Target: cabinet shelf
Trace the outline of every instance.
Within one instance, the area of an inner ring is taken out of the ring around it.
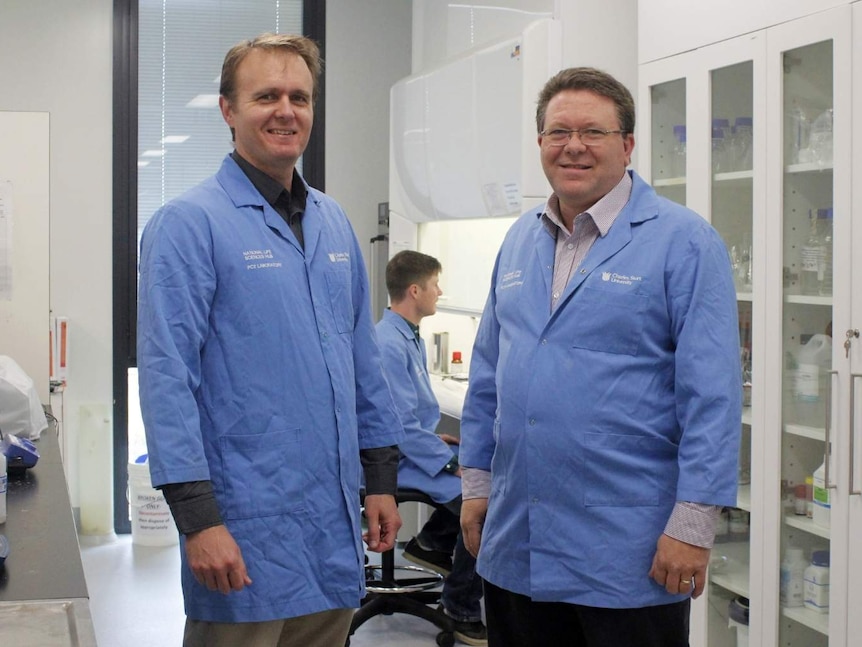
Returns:
[[[819,613],[803,607],[785,607],[781,609],[783,615],[824,635],[828,636],[829,630],[829,615]]]
[[[753,170],[742,170],[744,171],[739,171],[716,173],[713,177],[715,182],[727,186],[733,186],[746,183],[750,183],[753,179]]]
[[[826,539],[830,539],[830,529],[817,525],[810,519],[808,517],[796,515],[785,515],[784,520],[785,524],[803,531]]]
[[[751,426],[752,422],[752,415],[751,406],[744,406],[742,409],[742,416],[741,418],[742,424],[746,425]]]
[[[749,575],[749,542],[728,542],[726,543],[717,543],[713,549],[713,553],[718,556],[718,560],[712,560],[708,576],[709,582],[743,597],[750,598]]]
[[[653,187],[685,186],[686,182],[686,177],[682,176],[683,177],[677,177],[658,179],[653,180]]]
[[[717,574],[711,576],[710,582],[737,595],[748,598],[749,596],[749,575],[747,571],[740,568]]]
[[[826,171],[831,172],[833,168],[832,163],[822,165],[815,162],[808,163],[804,163],[792,164],[785,167],[785,172],[789,174],[812,173],[818,173]]]
[[[825,442],[825,428],[812,427],[795,424],[784,424],[784,431],[785,433]]]
[[[737,292],[737,301],[752,302],[753,300],[753,294],[750,292]]]
[[[833,303],[832,296],[806,295],[785,295],[784,300],[787,303],[810,305],[819,305],[831,307]]]

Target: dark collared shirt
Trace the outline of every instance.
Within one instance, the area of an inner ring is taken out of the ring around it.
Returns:
[[[230,155],[264,198],[286,222],[298,240],[300,247],[304,249],[304,241],[301,224],[307,201],[307,190],[298,172],[294,168],[290,192],[279,182],[254,166],[234,150]]]

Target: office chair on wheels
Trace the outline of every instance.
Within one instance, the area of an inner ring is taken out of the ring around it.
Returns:
[[[443,576],[432,570],[412,565],[395,566],[395,547],[381,554],[381,565],[365,565],[367,594],[353,618],[345,647],[349,647],[350,638],[361,625],[373,617],[381,614],[404,613],[425,619],[441,629],[436,638],[437,645],[441,647],[452,647],[455,643],[453,621],[440,609],[429,606],[439,603],[441,592],[439,588],[443,581]],[[396,494],[396,503],[419,502],[434,506],[434,501],[422,491],[410,489],[399,489]],[[364,506],[364,490],[360,497]]]

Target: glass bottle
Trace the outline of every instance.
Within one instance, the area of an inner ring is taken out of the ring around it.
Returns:
[[[685,177],[686,173],[686,150],[687,144],[686,129],[686,125],[675,125],[673,129],[676,141],[672,154],[672,167],[671,174],[675,177]]]
[[[734,144],[733,148],[734,152],[735,170],[751,170],[753,167],[753,122],[751,117],[737,117],[735,121],[733,140]]]
[[[829,108],[821,113],[812,123],[810,129],[809,142],[812,158],[810,161],[818,163],[821,166],[831,166],[833,159],[833,110]]]
[[[833,212],[832,208],[823,208],[818,210],[818,238],[822,247],[822,266],[820,286],[820,295],[832,295],[833,289]]]
[[[794,164],[810,161],[809,137],[810,123],[806,112],[799,104],[794,103],[790,111],[789,117],[790,129],[789,137],[790,141],[790,148],[789,153],[790,159],[790,163]]]
[[[719,173],[724,172],[725,156],[725,151],[724,132],[722,128],[714,127],[712,130],[712,147],[711,151],[712,159],[712,169],[713,173]]]
[[[817,215],[809,210],[809,231],[807,239],[800,249],[800,282],[803,295],[820,295],[823,279],[823,272],[825,264],[824,258],[825,254],[822,242],[819,236],[817,228],[818,220]]]

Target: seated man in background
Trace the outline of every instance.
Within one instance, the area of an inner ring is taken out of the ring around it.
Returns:
[[[481,620],[482,583],[475,571],[475,560],[464,547],[460,531],[461,487],[457,454],[451,447],[459,442],[456,437],[435,434],[440,418],[440,411],[428,377],[425,345],[419,334],[419,325],[422,319],[435,313],[437,299],[442,293],[438,285],[441,266],[436,258],[414,251],[401,251],[390,260],[386,269],[386,283],[391,304],[376,327],[386,376],[405,431],[405,439],[400,443],[401,457],[398,470],[398,486],[423,491],[439,504],[420,532],[405,546],[404,557],[410,561],[432,569],[446,576],[442,596],[443,611],[455,621],[455,638],[468,645],[487,645],[486,629]]]

